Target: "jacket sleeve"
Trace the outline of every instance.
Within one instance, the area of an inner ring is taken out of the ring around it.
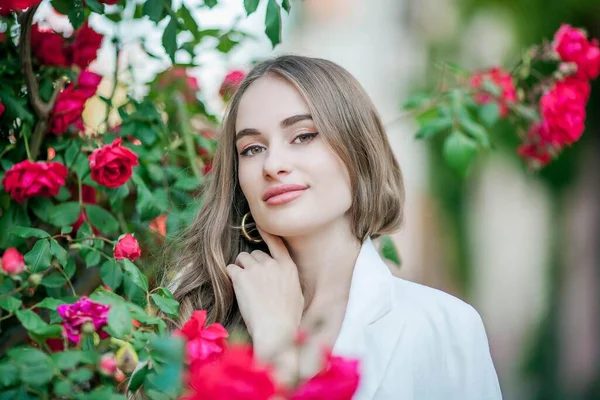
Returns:
[[[489,345],[483,322],[480,316],[474,308],[469,307],[467,322],[470,329],[470,342],[465,344],[466,345],[468,357],[466,358],[468,365],[466,365],[467,376],[465,392],[465,399],[482,400],[501,400],[502,396],[496,371],[491,357]]]

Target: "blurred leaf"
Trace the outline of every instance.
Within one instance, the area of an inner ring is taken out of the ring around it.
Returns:
[[[289,15],[291,8],[290,0],[282,0],[282,7]]]
[[[401,261],[397,249],[390,236],[383,236],[380,238],[381,244],[381,251],[384,258],[393,262],[397,267],[401,267]]]
[[[71,226],[61,227],[61,235],[65,235],[70,233],[74,230],[73,229]]]
[[[83,0],[70,0],[70,6],[67,15],[74,29],[77,29],[82,26],[86,18],[83,6]]]
[[[500,115],[499,108],[498,104],[492,102],[478,107],[478,114],[479,118],[486,126],[491,127],[496,124],[499,119]]]
[[[115,217],[108,211],[101,207],[93,204],[84,204],[87,216],[89,219],[90,223],[94,226],[100,231],[106,234],[113,233],[117,232],[119,228],[119,224]]]
[[[49,267],[51,263],[52,254],[50,250],[50,245],[48,240],[44,239],[41,239],[36,242],[31,250],[24,256],[26,265],[27,265],[31,272],[38,272]]]
[[[204,0],[204,4],[210,8],[211,8],[215,7],[218,3],[218,0]]]
[[[28,226],[32,224],[27,213],[23,207],[17,206],[10,206],[3,214],[0,218],[0,232],[11,232],[15,226]],[[0,248],[4,249],[16,246],[24,241],[16,236],[5,234],[0,234]]]
[[[526,119],[531,122],[538,121],[540,120],[540,117],[536,110],[530,107],[520,104],[519,104],[515,107],[517,107],[517,113],[522,117]]]
[[[221,37],[217,46],[217,50],[218,50],[223,53],[227,53],[231,51],[234,47],[238,45],[240,42],[232,38],[229,34],[229,33],[222,36]]]
[[[164,0],[146,0],[143,5],[142,12],[144,15],[148,16],[149,19],[154,22],[158,22],[164,18],[165,14]]]
[[[445,117],[443,118],[435,119],[422,126],[417,132],[415,136],[418,139],[426,139],[431,138],[440,133],[449,130],[453,126],[453,122],[452,118]]]
[[[92,378],[94,374],[90,369],[84,368],[80,368],[68,374],[68,379],[75,382],[84,382],[88,381]]]
[[[174,185],[175,188],[187,191],[191,191],[199,188],[202,183],[202,181],[196,177],[194,176],[187,176],[183,175],[178,178]]]
[[[481,125],[469,118],[468,113],[465,112],[460,114],[459,121],[461,126],[467,134],[477,141],[480,146],[486,149],[489,149],[491,145],[486,129]]]
[[[142,289],[139,285],[135,283],[129,275],[125,274],[123,277],[123,289],[124,293],[130,301],[136,305],[143,307],[147,305],[146,291]],[[142,320],[136,317],[137,321],[143,322]]]
[[[199,34],[199,26],[187,7],[183,3],[177,13],[182,19],[184,28],[191,32],[195,40],[197,44],[201,38]]]
[[[56,310],[59,305],[66,304],[63,300],[47,297],[46,298],[39,302],[39,303],[35,304],[34,308],[45,308],[53,310]]]
[[[150,296],[154,301],[157,307],[163,312],[169,316],[175,318],[178,316],[179,303],[176,300],[165,297],[155,293]]]
[[[260,0],[244,0],[244,7],[247,15],[249,15],[253,13],[257,10]]]
[[[54,390],[55,394],[60,395],[67,396],[72,394],[73,390],[73,383],[68,380],[58,380],[54,381]]]
[[[51,253],[55,256],[62,266],[65,266],[67,263],[67,251],[56,241],[57,240],[53,238],[51,239],[50,240],[50,249]]]
[[[135,392],[142,384],[149,371],[149,367],[147,363],[144,366],[140,368],[133,372],[130,379],[128,388],[131,392]]]
[[[90,10],[99,14],[104,14],[104,4],[99,3],[98,0],[86,0],[86,2],[85,3]]]
[[[443,152],[444,157],[449,166],[459,173],[462,177],[466,175],[469,167],[475,156],[477,151],[477,146],[476,142],[468,137],[458,130],[455,130],[445,139]]]
[[[418,92],[408,97],[402,106],[403,109],[407,110],[411,110],[419,108],[428,103],[431,97],[431,94],[426,92]]]
[[[28,309],[23,310],[17,310],[15,314],[25,329],[26,329],[35,333],[42,332],[49,326],[43,319],[33,311]]]
[[[76,271],[76,266],[75,261],[73,258],[69,258],[71,259],[68,259],[67,264],[63,266],[63,269],[65,273],[70,279]]]
[[[273,48],[281,42],[281,16],[280,7],[276,0],[268,0],[267,9],[265,19],[265,32],[271,42]]]
[[[148,282],[147,278],[138,268],[133,262],[125,258],[123,261],[125,272],[131,279],[134,283],[146,292],[148,291]]]
[[[38,197],[29,199],[28,207],[32,210],[36,217],[45,222],[49,222],[48,219],[51,210],[54,206],[51,200],[47,198]]]
[[[76,367],[78,363],[82,362],[83,356],[83,352],[79,350],[65,350],[67,351],[53,353],[51,356],[54,362],[59,369],[64,370],[72,369]]]
[[[46,238],[51,236],[45,231],[40,229],[18,226],[13,228],[12,233],[13,234],[23,238],[35,237],[38,238]]]
[[[114,337],[121,339],[130,334],[133,328],[132,322],[132,318],[126,305],[124,304],[116,304],[111,306],[108,316],[108,325]]]
[[[175,62],[175,55],[177,48],[177,20],[172,17],[171,18],[163,33],[162,42],[164,48],[166,52],[169,56],[172,62]]]
[[[44,286],[52,288],[62,287],[66,282],[66,278],[61,274],[57,272],[54,272],[48,275],[47,275],[42,279],[41,284]]]
[[[41,386],[50,382],[54,374],[54,369],[50,357],[39,350],[32,348],[16,348],[18,349],[9,350],[9,357],[19,365],[19,374],[22,382],[35,386]]]
[[[77,220],[79,216],[81,210],[79,202],[66,202],[55,206],[51,209],[49,217],[49,222],[56,226],[61,227],[74,224]]]
[[[502,90],[489,76],[485,76],[483,80],[482,81],[482,88],[493,96],[498,97],[502,95]]]
[[[2,299],[0,299],[0,308],[1,308],[9,312],[14,312],[20,308],[22,304],[22,301],[12,296],[9,296]]]
[[[2,362],[0,365],[0,387],[8,387],[16,384],[18,381],[19,370],[15,365],[8,362]]]
[[[100,263],[101,259],[101,254],[97,251],[91,251],[86,254],[85,259],[86,267],[91,267],[95,266]]]
[[[103,282],[114,291],[121,285],[123,277],[123,273],[119,264],[111,260],[107,260],[102,266],[100,270],[101,277]]]

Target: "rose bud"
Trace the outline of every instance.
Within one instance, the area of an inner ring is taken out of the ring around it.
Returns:
[[[28,281],[33,287],[34,287],[38,286],[41,282],[42,278],[42,275],[37,273],[29,276]]]
[[[119,369],[126,373],[130,373],[134,371],[137,366],[139,359],[137,354],[134,348],[130,344],[126,344],[117,351],[116,355],[116,359],[117,365]]]
[[[112,376],[116,374],[117,370],[117,365],[115,357],[113,353],[107,353],[102,356],[99,363],[99,369],[100,373],[106,376]]]
[[[10,275],[17,275],[23,272],[26,267],[23,256],[15,247],[6,249],[2,257],[1,262],[1,267],[3,271]]]
[[[132,234],[127,234],[120,237],[118,243],[115,245],[113,254],[116,259],[123,259],[127,258],[131,261],[133,261],[141,256],[141,250],[139,244]]]

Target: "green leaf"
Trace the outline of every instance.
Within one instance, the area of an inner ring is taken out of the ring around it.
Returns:
[[[90,369],[86,368],[80,368],[68,374],[68,378],[72,381],[77,382],[85,382],[91,380],[94,375],[94,374]]]
[[[187,7],[183,3],[178,11],[178,15],[182,18],[184,28],[191,32],[194,37],[197,45],[201,38],[199,34],[199,26]]]
[[[133,328],[132,322],[132,318],[126,305],[124,304],[116,304],[111,306],[108,316],[108,325],[114,337],[119,338],[124,338],[125,336],[130,334]]]
[[[218,1],[219,0],[204,0],[204,4],[210,8],[214,8],[217,5]]]
[[[73,276],[76,271],[76,267],[75,260],[72,258],[68,260],[66,265],[62,267],[65,273],[70,278]]]
[[[177,20],[172,17],[165,29],[163,34],[162,41],[163,46],[166,52],[169,56],[172,62],[175,62],[175,55],[177,48]]]
[[[271,42],[273,48],[281,42],[281,18],[280,7],[276,0],[268,0],[267,9],[265,19],[265,32]]]
[[[52,274],[47,275],[42,279],[41,284],[46,287],[52,288],[56,288],[64,286],[66,282],[66,278],[61,274],[57,272],[50,273]]]
[[[291,7],[290,0],[282,0],[282,8],[289,14],[291,10]]]
[[[25,262],[31,272],[38,272],[49,267],[51,263],[52,254],[50,250],[50,245],[48,240],[44,239],[40,239],[35,243],[33,247],[29,252],[24,255]]]
[[[73,392],[73,385],[70,381],[66,380],[58,380],[54,382],[54,393],[57,395],[68,396],[72,394]]]
[[[86,18],[83,6],[83,0],[70,0],[71,6],[68,11],[67,15],[74,29],[78,29],[84,22]]]
[[[22,304],[21,300],[11,296],[9,296],[2,299],[0,299],[0,308],[1,308],[9,312],[14,312],[20,308]]]
[[[46,238],[51,236],[45,231],[40,229],[18,226],[13,228],[12,232],[13,234],[22,238],[36,237],[37,238]]]
[[[452,118],[446,117],[436,119],[432,120],[420,128],[414,136],[418,139],[427,139],[431,138],[440,133],[448,130],[452,127],[453,123]]]
[[[43,319],[33,311],[28,309],[23,310],[17,310],[15,314],[25,329],[26,329],[35,333],[42,332],[49,326]]]
[[[61,228],[61,235],[65,235],[71,233],[73,230],[72,226],[66,226]]]
[[[86,255],[85,258],[86,267],[93,267],[99,264],[101,260],[101,256],[100,252],[92,250],[93,251],[89,251]]]
[[[50,382],[54,375],[54,368],[50,357],[39,350],[31,348],[19,348],[9,351],[9,357],[19,365],[19,373],[21,381],[32,386],[41,386]]]
[[[403,109],[408,110],[418,109],[424,105],[429,101],[431,97],[430,93],[423,92],[419,92],[412,95],[406,100],[402,106]]]
[[[91,224],[95,226],[98,230],[106,234],[110,233],[114,233],[118,230],[119,226],[117,219],[108,211],[101,207],[93,204],[84,204],[87,216]]]
[[[67,264],[67,252],[54,238],[50,239],[50,250],[51,252],[63,266]]]
[[[217,46],[217,50],[223,53],[229,53],[235,46],[239,45],[240,42],[232,38],[230,34],[224,34],[219,40],[219,42]]]
[[[104,4],[98,2],[98,0],[86,0],[86,4],[90,10],[96,13],[100,14],[104,14]]]
[[[135,284],[145,291],[148,292],[148,282],[147,278],[138,268],[133,262],[127,259],[123,260],[125,272]]]
[[[148,364],[146,364],[141,368],[140,368],[134,372],[131,376],[129,383],[129,388],[128,386],[129,391],[134,392],[141,386],[145,378],[148,374],[149,370],[149,368]]]
[[[102,266],[100,270],[101,277],[103,282],[114,291],[121,285],[123,277],[123,273],[119,264],[111,260],[107,260]]]
[[[175,318],[178,316],[179,303],[175,300],[165,297],[163,297],[155,293],[151,295],[151,296],[157,307],[163,312],[169,316]]]
[[[526,119],[531,122],[537,121],[540,119],[539,115],[536,111],[536,110],[530,107],[521,104],[517,105],[517,113],[522,117]]]
[[[490,148],[491,144],[486,129],[481,125],[471,119],[464,112],[459,119],[460,124],[464,131],[479,143],[479,145],[486,149]]]
[[[477,150],[477,146],[476,142],[459,131],[455,130],[445,139],[443,151],[444,157],[449,166],[456,170],[460,175],[464,176],[468,173],[468,169],[476,154]]]
[[[154,389],[150,389],[147,393],[148,397],[152,400],[170,400],[173,399],[169,396],[159,391]]]
[[[61,227],[74,224],[77,220],[81,211],[80,204],[77,202],[66,202],[55,206],[51,209],[49,217],[49,222],[56,226]]]
[[[18,381],[19,370],[15,365],[8,362],[4,362],[0,364],[0,387],[8,387],[13,385],[17,383]]]
[[[36,308],[44,308],[53,310],[57,311],[56,310],[59,305],[66,304],[66,302],[62,300],[49,297],[47,297],[41,301],[33,306]]]
[[[179,189],[186,191],[191,191],[199,188],[202,183],[200,179],[194,176],[188,176],[184,175],[179,177],[173,186],[174,188]]]
[[[487,92],[491,94],[492,96],[497,97],[501,96],[502,92],[502,90],[489,76],[485,76],[482,82],[482,88]]]
[[[124,275],[123,280],[123,290],[126,297],[133,303],[139,306],[144,307],[147,305],[146,292],[138,285],[131,279],[129,275]],[[143,322],[137,318],[140,322]]]
[[[78,155],[81,151],[81,144],[74,140],[71,143],[65,152],[65,164],[68,169],[72,168],[76,159]]]
[[[401,261],[397,249],[390,236],[383,236],[380,238],[381,244],[381,252],[384,258],[393,262],[396,266],[400,267]]]
[[[43,221],[48,223],[48,217],[51,210],[54,206],[52,202],[49,198],[38,197],[30,199],[28,204],[31,209],[35,215]]]
[[[142,10],[143,15],[148,16],[150,20],[154,22],[158,22],[163,19],[164,15],[165,15],[164,0],[147,0],[144,4]]]
[[[244,0],[244,7],[247,14],[248,15],[252,14],[253,13],[257,10],[260,0]]]
[[[499,108],[498,104],[494,103],[489,103],[478,107],[478,114],[479,118],[487,127],[491,127],[496,124],[499,119],[500,115]]]
[[[62,370],[66,370],[75,368],[77,364],[81,362],[83,357],[83,352],[79,350],[69,350],[61,352],[53,353],[51,356],[56,366]]]

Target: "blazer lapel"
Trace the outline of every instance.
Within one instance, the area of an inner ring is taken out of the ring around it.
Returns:
[[[384,377],[395,348],[401,334],[403,323],[396,313],[392,312],[394,307],[393,284],[393,276],[379,254],[369,237],[363,244],[356,262],[352,277],[348,304],[340,333],[334,347],[333,352],[346,357],[358,357],[361,361],[361,380],[358,391],[353,399],[368,400],[373,398]]]

